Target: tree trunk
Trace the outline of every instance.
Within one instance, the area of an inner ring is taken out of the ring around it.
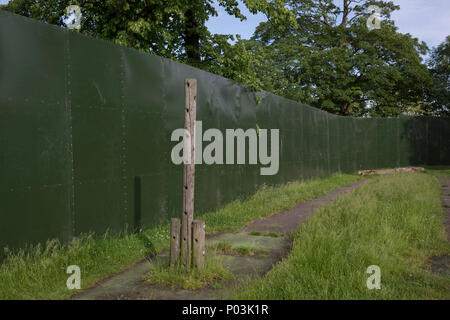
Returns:
[[[187,56],[187,62],[192,65],[197,66],[201,63],[200,54],[200,38],[199,25],[195,15],[195,9],[194,11],[195,3],[191,7],[186,10],[185,15],[186,20],[185,23],[185,37],[184,35],[185,48]]]

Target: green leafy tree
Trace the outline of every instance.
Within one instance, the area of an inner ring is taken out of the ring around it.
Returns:
[[[279,29],[277,21],[269,19],[258,26],[252,39],[254,52],[261,52],[271,64],[263,63],[257,67],[259,76],[263,81],[264,89],[289,98],[312,104],[317,107],[339,115],[372,116],[394,116],[405,113],[409,106],[423,101],[426,89],[432,83],[427,67],[422,62],[420,54],[425,54],[428,49],[425,44],[407,34],[400,34],[390,18],[391,11],[399,8],[389,1],[316,0],[290,1],[286,2],[296,18],[297,25]],[[380,7],[381,29],[371,30],[367,27],[368,9],[371,4]]]
[[[65,8],[72,4],[81,6],[82,12],[81,33],[113,41],[120,44],[184,62],[200,67],[208,68],[203,62],[206,57],[211,58],[216,53],[208,51],[212,47],[209,42],[218,39],[224,39],[210,34],[205,24],[211,16],[216,16],[217,12],[213,4],[213,0],[173,0],[169,1],[155,0],[12,0],[4,9],[49,23],[64,26],[66,21]],[[284,1],[276,0],[244,0],[245,4],[252,13],[262,12],[273,19],[287,23],[295,23],[290,11],[284,7]],[[241,20],[247,19],[239,10],[237,0],[220,0],[219,5],[223,7],[227,13]],[[220,40],[215,46],[222,46],[222,49],[229,48]]]
[[[240,36],[222,35],[212,35],[212,39],[204,44],[204,69],[208,71],[242,83],[246,85],[254,91],[263,91],[263,82],[258,73],[257,68],[264,60],[263,51],[257,52],[253,50],[248,41],[240,39]],[[234,44],[230,44],[230,40],[236,40]]]
[[[428,50],[425,44],[407,34],[400,34],[390,18],[391,12],[399,8],[389,1],[349,0],[243,0],[250,13],[264,12],[268,20],[259,25],[250,41],[227,35],[210,34],[205,25],[206,21],[217,13],[212,0],[99,0],[12,0],[4,9],[49,23],[65,26],[65,8],[70,4],[78,4],[82,9],[82,27],[80,32],[183,62],[244,83],[257,90],[266,90],[298,101],[307,103],[336,114],[362,116],[395,116],[401,114],[420,114],[429,113],[439,105],[445,105],[445,91],[437,90],[431,92],[432,82],[429,71],[419,56]],[[381,29],[369,30],[366,23],[371,13],[367,11],[371,4],[380,7]],[[220,0],[219,4],[229,14],[241,20],[247,19],[239,10],[237,0]],[[436,67],[433,74],[435,81],[442,83],[442,72]],[[231,45],[230,40],[237,40]]]
[[[65,0],[12,0],[7,4],[6,9],[18,14],[61,26],[65,26],[65,10],[67,6],[72,4],[81,6],[82,16],[80,32],[92,36],[110,40],[116,43],[175,59],[179,59],[182,53],[184,18],[185,10],[182,1],[172,1],[168,4],[162,1],[148,0],[81,0],[77,1]]]
[[[431,57],[428,62],[429,67],[433,78],[433,85],[430,91],[429,101],[433,110],[439,115],[450,116],[450,36],[447,36],[445,41],[432,50]]]

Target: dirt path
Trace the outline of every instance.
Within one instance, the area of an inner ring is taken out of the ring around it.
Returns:
[[[450,241],[450,178],[439,178],[441,185],[442,190],[443,208],[447,214],[444,218],[443,224],[447,235],[447,240]],[[434,257],[431,258],[432,265],[431,263],[431,269],[433,272],[441,274],[450,277],[450,258],[449,254],[444,256]]]
[[[179,299],[183,300],[192,299],[218,299],[226,295],[240,279],[251,278],[264,275],[284,256],[289,252],[290,244],[286,235],[293,231],[318,209],[329,204],[338,197],[346,194],[365,183],[368,179],[362,179],[351,185],[336,189],[326,195],[317,197],[312,200],[297,204],[290,210],[273,214],[269,217],[257,220],[236,233],[224,233],[207,238],[207,247],[219,242],[225,242],[230,244],[232,248],[246,247],[247,248],[264,249],[264,254],[257,254],[253,256],[247,256],[223,255],[223,265],[235,274],[235,279],[224,284],[220,289],[208,288],[191,291],[181,289],[176,290],[151,284],[141,279],[160,260],[167,260],[167,250],[161,253],[151,261],[143,260],[128,269],[110,277],[87,289],[73,296],[72,299],[153,299],[168,300]],[[274,232],[284,235],[277,237],[267,236],[262,233]],[[252,235],[251,231],[259,231],[262,235]]]

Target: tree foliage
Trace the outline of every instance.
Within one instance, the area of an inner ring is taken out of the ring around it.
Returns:
[[[447,36],[445,41],[435,48],[432,51],[430,60],[428,62],[433,80],[432,89],[429,96],[429,100],[433,109],[437,114],[450,116],[450,36]]]
[[[429,70],[420,56],[428,52],[427,46],[408,34],[399,33],[394,23],[390,18],[391,13],[399,8],[390,1],[356,0],[241,0],[251,13],[263,12],[268,20],[258,25],[251,40],[242,40],[239,36],[211,34],[206,26],[206,21],[217,14],[217,3],[230,15],[242,20],[247,19],[239,9],[238,0],[218,0],[215,5],[213,0],[11,0],[5,9],[23,15],[61,26],[65,25],[65,8],[72,3],[82,7],[82,20],[80,32],[189,64],[243,83],[256,90],[266,90],[282,96],[306,103],[336,114],[358,116],[396,116],[402,114],[430,114],[448,112],[448,42],[436,48],[429,63]],[[367,11],[372,4],[380,7],[381,29],[370,30],[365,23],[372,13]]]
[[[333,0],[310,0],[306,1],[288,1],[288,5],[294,14],[297,22],[297,27],[291,27],[281,31],[276,27],[276,23],[270,20],[258,26],[253,37],[255,51],[262,51],[271,64],[263,63],[258,67],[260,79],[264,79],[264,89],[300,101],[310,103],[317,107],[336,114],[347,115],[395,116],[404,113],[411,104],[416,104],[422,101],[426,88],[431,82],[427,68],[422,62],[419,54],[426,54],[427,46],[407,34],[399,33],[390,18],[390,13],[398,7],[387,1],[363,1],[341,0],[339,7]],[[366,24],[369,15],[366,8],[375,4],[381,8],[381,29],[369,30]]]
[[[61,26],[65,26],[65,8],[69,5],[80,5],[82,12],[81,32],[88,35],[113,41],[117,43],[181,61],[200,64],[206,49],[200,47],[201,43],[205,44],[214,39],[204,24],[211,16],[217,16],[217,12],[212,0],[173,0],[169,1],[155,0],[12,0],[3,8],[18,14]],[[278,21],[287,21],[291,12],[283,7],[283,2],[278,0],[245,0],[245,4],[252,13],[262,12]],[[227,13],[241,20],[247,19],[239,10],[237,0],[220,0],[219,5],[223,7]]]

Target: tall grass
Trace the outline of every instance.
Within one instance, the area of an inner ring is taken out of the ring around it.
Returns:
[[[141,234],[115,235],[107,233],[101,237],[95,237],[91,234],[81,235],[65,245],[56,240],[47,241],[45,246],[38,245],[13,252],[7,252],[6,257],[0,268],[0,299],[57,299],[67,297],[76,292],[67,289],[66,281],[69,276],[66,272],[68,265],[79,265],[81,272],[81,285],[83,289],[101,279],[124,268],[166,246],[169,238],[169,231],[167,227],[159,227],[147,231]],[[153,247],[149,247],[145,239],[151,242]]]
[[[331,205],[320,210],[295,232],[292,253],[264,277],[253,283],[244,284],[237,289],[234,297],[242,299],[450,299],[450,279],[429,272],[428,257],[435,255],[450,254],[450,246],[446,239],[442,222],[444,214],[442,208],[439,183],[434,177],[421,173],[402,173],[392,175],[378,176],[346,196],[338,199]],[[369,265],[378,265],[381,269],[381,290],[369,290],[365,284],[369,276],[366,272]]]
[[[450,166],[424,166],[425,170],[426,173],[434,176],[440,178],[450,178]]]
[[[244,226],[250,222],[259,218],[265,217],[273,213],[291,209],[295,204],[312,199],[316,196],[323,195],[341,186],[348,185],[358,180],[360,177],[355,175],[341,174],[336,174],[324,179],[317,179],[304,182],[293,182],[274,187],[264,186],[249,199],[244,201],[240,200],[235,201],[216,211],[203,215],[201,218],[205,220],[207,225],[207,232],[211,233],[236,230]]]
[[[81,288],[92,286],[96,281],[129,267],[135,262],[153,253],[166,248],[169,244],[169,228],[166,224],[165,225],[147,230],[139,234],[106,234],[100,237],[91,235],[82,235],[72,240],[69,244],[63,245],[55,240],[48,241],[46,245],[30,247],[19,251],[7,252],[7,256],[0,266],[0,299],[55,299],[66,298],[75,293],[66,288],[66,281],[68,277],[66,270],[69,265],[78,265],[81,270]],[[325,194],[340,186],[347,185],[357,180],[359,176],[338,174],[325,179],[319,179],[302,182],[295,182],[277,187],[264,187],[249,199],[236,201],[215,212],[208,213],[200,217],[206,221],[208,233],[237,230],[253,220],[262,217],[267,216],[274,212],[288,209],[299,202],[311,199],[315,196]]]
[[[230,280],[234,278],[234,275],[230,271],[223,267],[223,257],[216,254],[213,249],[205,258],[205,266],[201,269],[193,268],[188,271],[183,266],[170,267],[167,261],[159,261],[153,269],[149,273],[144,276],[144,279],[150,283],[175,289],[196,290],[202,288],[214,286],[218,282]]]

